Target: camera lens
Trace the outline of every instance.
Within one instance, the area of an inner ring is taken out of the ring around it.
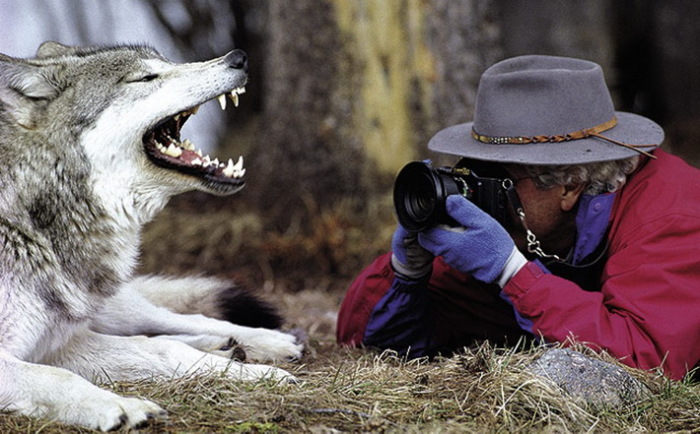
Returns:
[[[433,188],[432,179],[426,176],[423,180],[416,182],[414,190],[409,191],[405,196],[404,205],[412,220],[419,222],[423,222],[433,214],[436,202],[435,191]]]
[[[394,189],[394,203],[400,224],[409,231],[421,231],[435,225],[444,215],[444,202],[447,195],[445,181],[454,183],[450,178],[439,173],[424,162],[413,162],[406,165],[397,176]]]

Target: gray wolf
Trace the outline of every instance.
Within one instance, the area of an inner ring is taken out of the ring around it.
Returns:
[[[218,369],[235,380],[294,379],[288,372],[268,365],[241,363],[230,358],[244,351],[248,361],[277,361],[299,358],[304,347],[291,335],[264,326],[279,326],[279,319],[269,306],[254,297],[235,292],[230,281],[204,277],[166,278],[151,276],[134,278],[141,228],[161,210],[171,196],[193,189],[225,196],[239,191],[246,181],[242,159],[221,162],[203,154],[179,134],[183,123],[205,102],[218,98],[224,109],[227,96],[236,105],[247,81],[247,58],[243,51],[235,50],[222,57],[204,62],[176,65],[146,46],[72,47],[50,42],[41,45],[34,59],[22,59],[0,56],[0,409],[103,430],[139,426],[166,413],[158,405],[143,399],[121,397],[92,383],[108,379],[112,381],[174,377]],[[225,314],[241,300],[263,320],[253,327],[233,324]]]

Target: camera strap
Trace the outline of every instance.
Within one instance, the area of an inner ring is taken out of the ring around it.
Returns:
[[[540,258],[553,260],[557,262],[565,262],[565,259],[563,259],[557,255],[545,253],[542,249],[539,242],[536,238],[535,234],[528,228],[524,209],[515,188],[515,184],[511,179],[507,178],[502,181],[502,186],[506,193],[507,198],[513,207],[523,226],[526,231],[527,251],[540,257]]]

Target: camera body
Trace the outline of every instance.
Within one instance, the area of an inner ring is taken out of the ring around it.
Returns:
[[[508,208],[507,188],[513,185],[507,172],[498,164],[463,158],[453,167],[442,167],[434,169],[430,162],[414,161],[403,167],[396,177],[393,196],[396,213],[400,224],[408,231],[419,232],[438,224],[445,224],[451,226],[461,226],[446,213],[445,201],[449,195],[458,194],[466,198],[502,224],[506,221]]]

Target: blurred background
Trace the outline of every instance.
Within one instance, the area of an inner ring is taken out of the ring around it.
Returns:
[[[68,44],[146,43],[174,61],[198,61],[220,56],[237,47],[250,54],[250,80],[239,107],[222,112],[214,101],[208,104],[186,126],[184,136],[221,158],[245,156],[248,186],[235,197],[217,198],[193,192],[176,198],[144,233],[143,272],[207,272],[234,277],[246,285],[266,291],[297,291],[309,287],[340,291],[363,266],[388,248],[395,224],[391,196],[394,176],[403,165],[414,159],[432,158],[449,164],[454,161],[427,152],[427,140],[442,127],[471,120],[477,82],[484,69],[503,58],[521,54],[551,54],[585,58],[601,64],[618,109],[642,114],[659,122],[666,130],[665,148],[696,165],[700,165],[700,2],[691,0],[197,0],[0,0],[0,53],[31,58],[42,41],[53,40]]]

